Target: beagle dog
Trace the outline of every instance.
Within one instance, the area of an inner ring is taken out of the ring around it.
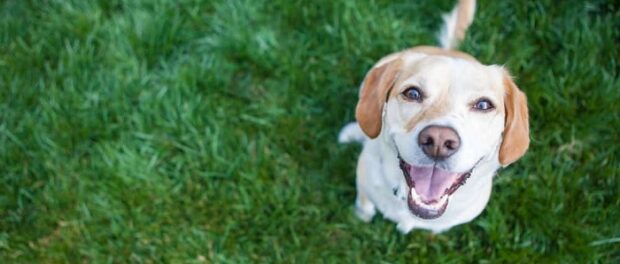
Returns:
[[[346,125],[339,134],[339,142],[344,143],[357,141],[363,143],[363,149],[358,161],[356,182],[357,194],[355,205],[357,215],[364,221],[369,222],[378,210],[388,219],[394,221],[401,232],[406,233],[415,228],[430,230],[436,234],[457,225],[470,221],[481,213],[489,199],[494,175],[499,168],[508,166],[524,155],[529,145],[529,129],[526,96],[517,86],[505,68],[495,65],[483,65],[468,54],[454,50],[473,20],[475,7],[475,0],[460,0],[452,12],[444,16],[445,24],[440,34],[441,47],[419,46],[386,56],[377,62],[367,74],[361,86],[356,111],[356,122]]]

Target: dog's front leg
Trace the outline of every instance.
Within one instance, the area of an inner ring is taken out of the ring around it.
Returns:
[[[370,174],[372,170],[368,167],[374,165],[368,160],[367,156],[369,155],[367,146],[365,146],[361,154],[357,165],[356,176],[356,184],[357,192],[355,204],[355,210],[357,215],[362,221],[366,222],[370,222],[376,213],[376,209],[375,205],[371,200],[368,191],[372,189],[371,183],[369,177],[373,177]]]

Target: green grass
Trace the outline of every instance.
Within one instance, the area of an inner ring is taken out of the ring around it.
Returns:
[[[451,9],[455,1],[327,1],[254,0],[58,1],[0,0],[0,263],[66,263],[333,262],[387,262],[440,263],[445,262],[620,263],[620,63],[620,5],[611,1],[479,1],[479,11],[462,49],[489,64],[505,64],[517,78],[517,84],[528,94],[531,119],[532,143],[526,157],[498,174],[489,207],[474,221],[435,236],[419,229],[405,236],[397,232],[395,225],[379,217],[367,225],[353,217],[354,169],[360,146],[335,144],[340,127],[353,119],[357,88],[369,66],[385,54],[419,44],[435,44],[434,35],[440,24],[440,13]]]

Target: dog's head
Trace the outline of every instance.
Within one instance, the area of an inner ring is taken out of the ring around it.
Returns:
[[[355,116],[363,131],[371,138],[380,137],[395,150],[409,192],[407,202],[411,212],[425,220],[440,217],[446,209],[450,196],[459,190],[460,185],[476,181],[491,180],[492,174],[486,179],[469,178],[474,170],[483,163],[491,163],[506,166],[520,158],[527,150],[529,143],[529,130],[526,97],[515,84],[506,70],[499,66],[485,66],[474,60],[413,52],[409,52],[379,63],[367,75],[362,86]]]

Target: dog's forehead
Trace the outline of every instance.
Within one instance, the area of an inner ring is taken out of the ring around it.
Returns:
[[[422,82],[438,88],[446,88],[451,90],[451,92],[472,92],[477,93],[490,91],[499,96],[503,93],[503,88],[501,80],[501,74],[499,70],[493,67],[487,66],[471,60],[446,56],[429,55],[418,53],[410,53],[403,56],[403,62],[398,82],[402,84],[407,84],[410,82],[418,83]]]
[[[451,82],[451,87],[454,91],[465,90],[474,92],[493,91],[499,94],[503,91],[503,86],[501,80],[501,73],[493,68],[482,64],[469,62],[469,61],[458,59],[452,59],[450,76]]]

